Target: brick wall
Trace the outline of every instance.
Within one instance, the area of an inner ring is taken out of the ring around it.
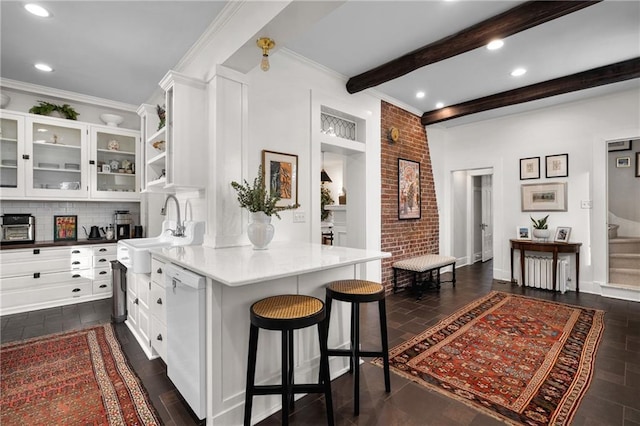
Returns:
[[[382,281],[389,292],[393,287],[393,276],[392,263],[399,260],[427,253],[439,253],[439,221],[429,148],[425,128],[421,125],[419,117],[389,103],[382,101],[381,134],[381,175],[382,187],[381,250],[392,253],[392,258],[382,259]],[[398,220],[398,158],[420,162],[421,208],[421,219]],[[387,138],[388,129],[393,126],[400,130],[400,140],[392,145]],[[411,274],[407,272],[398,272],[398,285],[410,284]]]

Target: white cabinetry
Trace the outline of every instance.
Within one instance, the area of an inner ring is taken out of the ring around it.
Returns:
[[[151,292],[151,274],[132,273],[129,269],[127,272],[127,319],[125,323],[133,334],[149,359],[157,358],[157,354],[152,351],[151,342],[150,298]]]
[[[165,92],[166,122],[164,128],[158,129],[159,120],[157,116],[156,107],[149,105],[142,105],[138,110],[141,120],[144,145],[142,151],[144,167],[142,187],[144,191],[174,192],[178,189],[196,189],[205,188],[207,181],[206,163],[207,159],[207,122],[206,85],[203,81],[170,71],[159,84]]]
[[[0,196],[4,199],[41,199],[139,201],[139,181],[135,173],[139,166],[139,132],[89,124],[76,121],[1,110],[0,115]],[[101,165],[114,162],[118,163],[116,170],[104,174]],[[109,149],[110,141],[115,141],[119,149]]]
[[[115,259],[115,244],[98,245],[59,246],[24,249],[3,249],[0,253],[0,315],[16,313],[111,297],[111,277],[110,260]]]
[[[165,269],[165,263],[157,258],[152,258],[151,286],[150,301],[151,323],[151,345],[153,350],[167,363],[167,333],[166,310]]]

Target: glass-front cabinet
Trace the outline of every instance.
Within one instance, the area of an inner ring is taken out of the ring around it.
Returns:
[[[24,195],[24,184],[25,162],[23,158],[24,152],[24,117],[1,111],[0,114],[0,196],[11,196]]]
[[[49,196],[75,198],[87,198],[89,190],[87,167],[83,167],[87,162],[88,154],[87,125],[74,122],[69,120],[62,125],[59,120],[44,118],[29,118],[27,124],[27,154],[31,162],[31,168],[27,169],[26,188],[26,196]]]
[[[92,176],[91,183],[91,199],[139,199],[139,180],[136,168],[136,161],[138,157],[139,139],[139,132],[109,127],[103,127],[91,126],[92,151],[90,163]]]

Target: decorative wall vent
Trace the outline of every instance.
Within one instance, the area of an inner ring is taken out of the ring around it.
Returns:
[[[321,112],[321,132],[325,134],[355,141],[356,139],[356,123],[352,121],[323,112]]]

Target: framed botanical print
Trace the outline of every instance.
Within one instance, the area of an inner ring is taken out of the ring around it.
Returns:
[[[540,157],[532,157],[520,159],[520,180],[535,179],[540,179]]]
[[[568,177],[568,154],[556,154],[556,155],[545,156],[546,168],[546,178],[561,177]]]
[[[420,176],[420,163],[414,161],[398,158],[398,217],[400,220],[407,219],[419,219],[421,216],[421,199]]]
[[[298,155],[262,150],[262,165],[265,183],[268,194],[275,192],[281,197],[276,205],[280,207],[284,207],[297,204],[298,196],[297,170],[298,160]]]

